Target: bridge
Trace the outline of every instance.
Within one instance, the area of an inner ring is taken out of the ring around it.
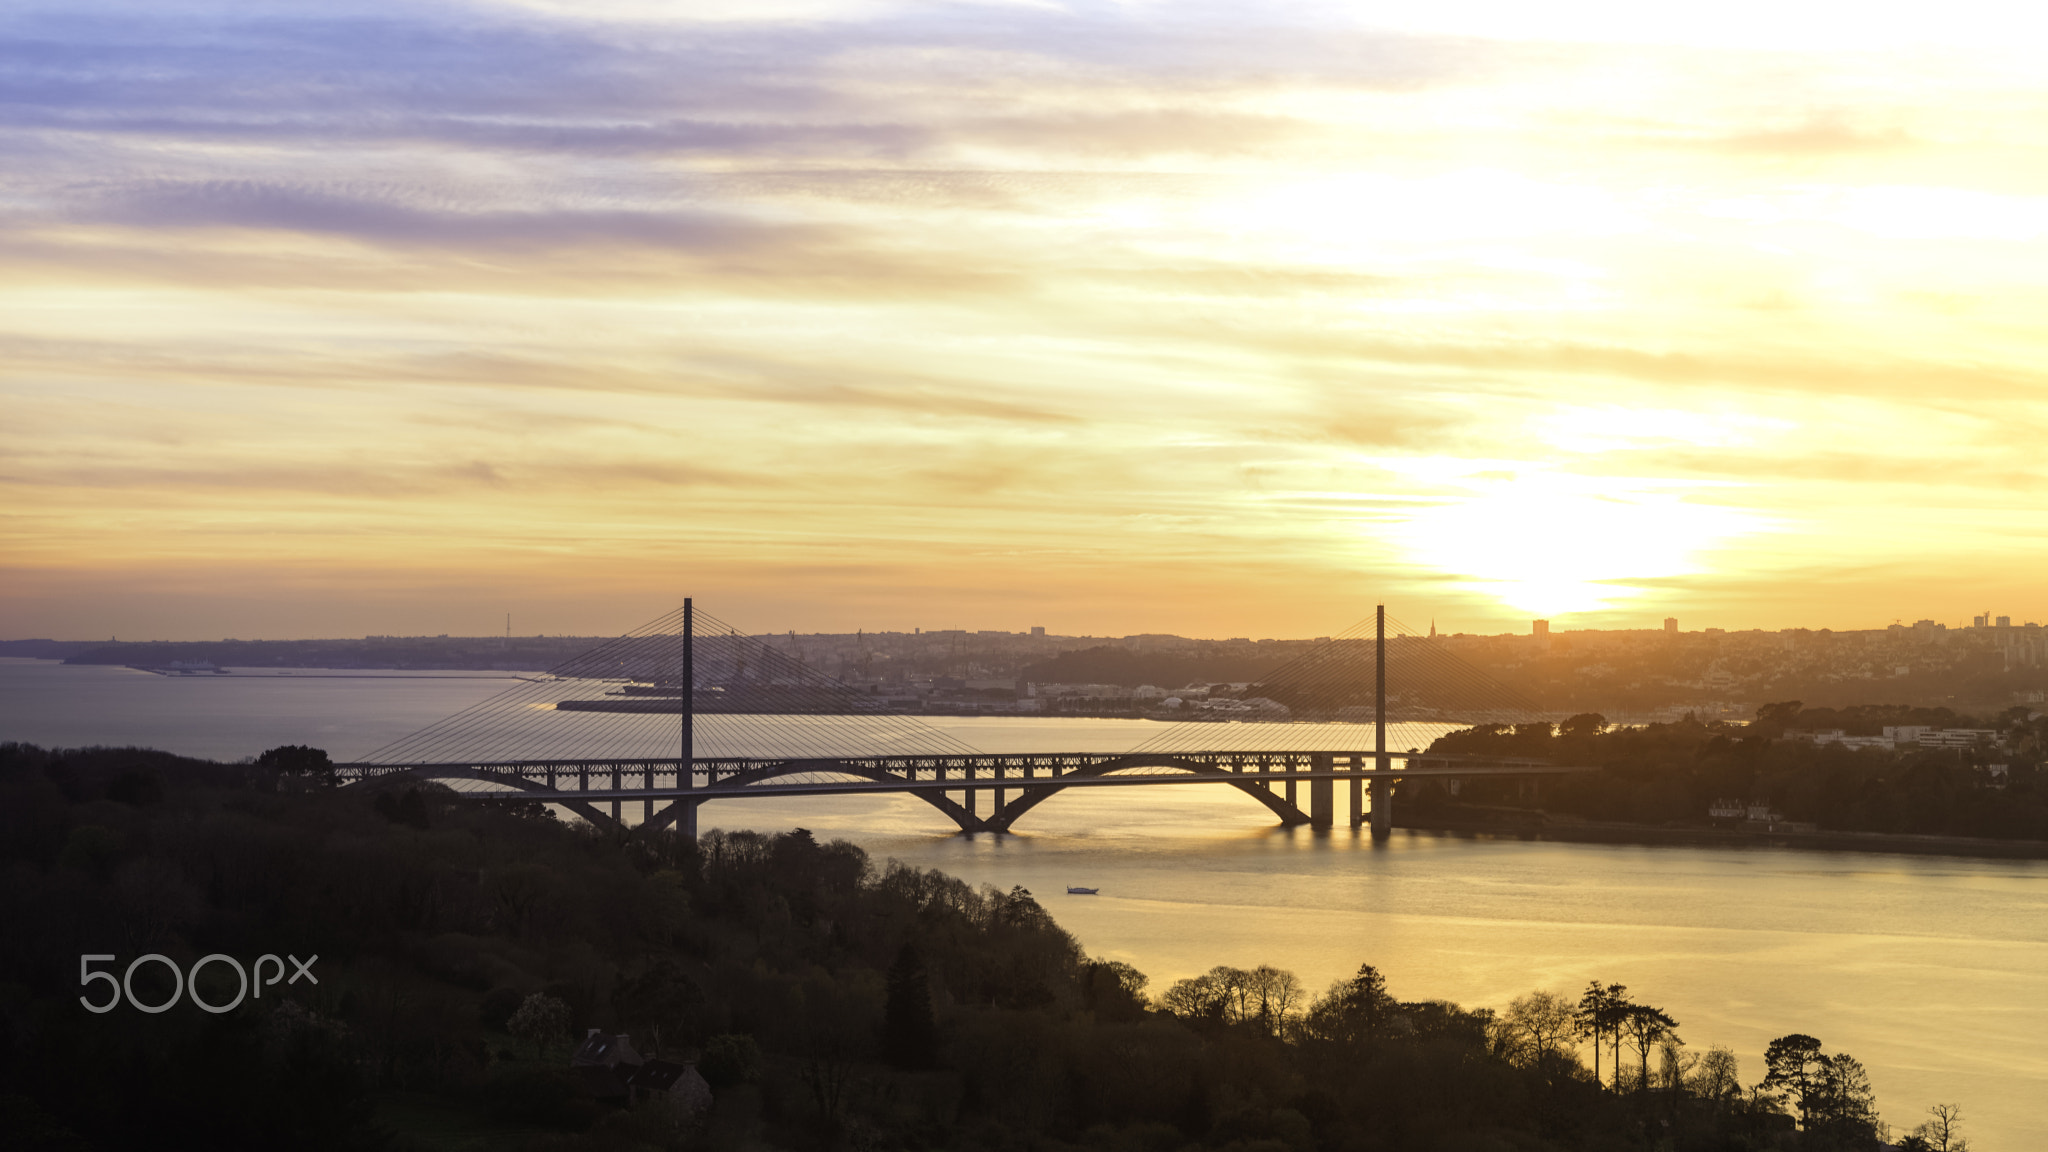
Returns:
[[[638,804],[639,828],[697,835],[699,808],[708,801],[882,793],[907,793],[935,807],[965,833],[1007,833],[1036,806],[1070,788],[1196,785],[1233,787],[1267,807],[1284,825],[1335,828],[1339,790],[1345,792],[1346,824],[1384,840],[1391,833],[1394,792],[1404,782],[1505,777],[1533,779],[1595,770],[1539,760],[1390,751],[1386,745],[1387,646],[1384,608],[1376,614],[1372,653],[1374,695],[1373,747],[1203,749],[1227,728],[1241,742],[1255,730],[1280,745],[1308,730],[1301,725],[1177,723],[1134,750],[1119,752],[985,753],[908,716],[877,713],[872,699],[727,626],[699,637],[702,616],[687,599],[678,622],[666,618],[337,771],[346,783],[407,779],[438,782],[477,802],[543,802],[559,806],[598,826],[626,827],[627,805]],[[1316,698],[1308,689],[1348,683],[1361,669],[1320,650],[1260,685],[1300,700]],[[1364,734],[1364,724],[1310,726],[1324,743]],[[617,755],[650,739],[671,743],[668,755]],[[724,746],[698,756],[701,734]]]
[[[1031,809],[1067,788],[1229,784],[1264,804],[1286,825],[1333,828],[1339,784],[1348,788],[1348,826],[1358,828],[1370,819],[1372,834],[1383,839],[1391,832],[1394,787],[1403,780],[1554,776],[1594,770],[1545,762],[1414,754],[1386,754],[1404,766],[1380,768],[1376,752],[1233,752],[842,757],[813,759],[728,758],[694,761],[690,780],[682,782],[679,759],[520,761],[399,765],[348,764],[340,767],[342,778],[356,782],[391,775],[438,781],[465,780],[492,786],[494,791],[463,793],[477,799],[558,804],[598,826],[625,826],[624,804],[639,803],[642,829],[670,827],[694,837],[698,806],[714,800],[907,792],[934,806],[965,832],[1006,832]],[[1307,792],[1307,811],[1300,806],[1300,792]]]

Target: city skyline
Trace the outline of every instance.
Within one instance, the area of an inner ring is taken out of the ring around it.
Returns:
[[[1418,624],[1400,622],[1422,634],[1497,636],[1556,634],[1579,632],[1635,632],[1689,634],[1757,632],[1818,632],[1863,633],[1930,626],[1942,630],[2037,628],[2043,624],[2019,614],[1979,611],[1960,621],[1937,616],[1895,617],[1889,620],[1838,627],[1792,624],[1775,627],[1733,627],[1708,623],[1672,628],[1673,617],[1632,622],[1621,613],[1605,613],[1597,623],[1575,621],[1569,617],[1508,620],[1485,616],[1478,622],[1427,618]],[[750,634],[769,638],[791,633],[799,637],[873,635],[974,635],[1117,641],[1154,637],[1217,643],[1236,640],[1300,642],[1361,625],[1369,619],[1364,617],[1292,634],[1230,636],[1223,632],[1206,633],[1157,630],[1067,630],[1042,624],[986,628],[979,622],[953,622],[939,628],[913,624],[896,627],[859,624],[844,628],[795,629],[774,626]],[[270,635],[252,631],[230,636],[190,635],[110,634],[110,642],[164,642],[446,639],[480,640],[555,637],[602,638],[617,634],[618,628],[583,631],[513,631],[508,618],[501,629],[464,632],[382,632]],[[24,634],[0,636],[0,642],[46,639],[68,644],[101,642],[89,634],[31,637]]]
[[[1319,635],[1384,602],[1476,632],[1696,619],[1727,628],[1852,628],[1996,612],[2047,619],[2039,260],[2048,235],[2038,26],[1984,3],[1946,8],[1939,24],[1887,10],[1733,4],[1701,17],[1589,2],[1527,11],[1484,2],[1366,19],[1338,6],[1052,7],[799,3],[672,12],[645,4],[123,4],[18,5],[0,26],[9,83],[0,424],[0,635],[166,637],[489,633],[506,609],[541,633],[604,634],[696,596],[740,618],[817,631],[1019,619],[1076,634]]]

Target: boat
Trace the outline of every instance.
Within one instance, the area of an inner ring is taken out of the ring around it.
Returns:
[[[1069,886],[1065,889],[1068,894],[1089,895],[1095,895],[1099,894],[1099,888]]]

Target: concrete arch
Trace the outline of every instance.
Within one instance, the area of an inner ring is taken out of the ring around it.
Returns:
[[[1285,774],[1250,778],[1213,766],[1170,755],[1137,753],[1120,757],[1065,773],[1063,778],[1104,776],[1124,769],[1144,767],[1169,767],[1201,776],[1220,778],[1262,803],[1277,815],[1284,825],[1309,824],[1309,816],[1279,795],[1260,785],[1258,781],[1268,779],[1284,781]],[[984,821],[991,830],[1007,832],[1019,817],[1066,787],[1057,783],[1025,785],[1021,795]]]
[[[667,827],[681,815],[683,804],[697,804],[710,800],[744,795],[749,785],[788,775],[816,772],[830,772],[854,776],[882,783],[903,783],[903,777],[880,768],[834,760],[819,759],[784,761],[743,772],[703,789],[687,800],[679,798],[640,827],[650,831]],[[956,823],[963,832],[992,831],[990,825],[942,792],[919,789],[912,794],[941,811]]]
[[[438,767],[433,769],[407,769],[367,779],[384,780],[400,777],[422,780],[455,779],[472,779],[502,785],[510,789],[527,793],[534,799],[560,805],[599,828],[624,828],[587,801],[556,798],[559,794],[545,784],[532,781],[516,775],[493,772],[487,769]]]

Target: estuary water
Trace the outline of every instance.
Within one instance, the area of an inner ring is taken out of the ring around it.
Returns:
[[[862,845],[878,863],[891,857],[983,884],[1029,887],[1092,954],[1130,962],[1151,976],[1154,990],[1217,964],[1288,967],[1316,990],[1369,961],[1385,971],[1395,995],[1494,1007],[1537,987],[1575,995],[1590,979],[1619,983],[1675,1016],[1689,1045],[1734,1048],[1746,1082],[1761,1078],[1764,1044],[1785,1032],[1807,1032],[1868,1065],[1887,1121],[1909,1128],[1932,1102],[1960,1102],[1978,1152],[2048,1147],[2048,863],[1867,853],[1563,844],[1398,832],[1381,846],[1353,832],[1277,828],[1265,808],[1228,787],[1072,789],[1033,809],[1013,835],[965,837],[917,798],[889,795],[717,802],[704,807],[702,826],[773,831],[797,826]],[[56,746],[133,744],[232,760],[283,743],[310,743],[348,760],[508,687],[507,674],[273,672],[171,678],[122,669],[0,659],[0,738]],[[1152,722],[1067,719],[930,718],[934,724],[983,751],[1123,751],[1160,731]],[[1392,747],[1425,743],[1432,731],[1395,725]],[[1100,896],[1066,896],[1067,885],[1100,887]]]

